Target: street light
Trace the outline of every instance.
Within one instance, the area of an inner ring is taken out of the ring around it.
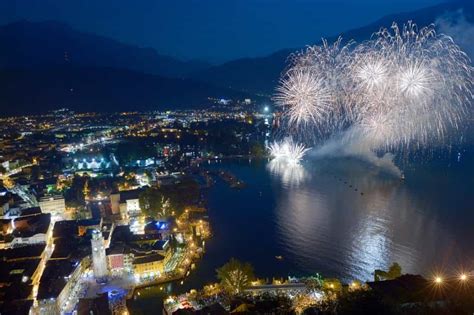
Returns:
[[[437,284],[441,284],[443,281],[443,279],[439,276],[438,275],[435,279],[435,283]]]
[[[459,278],[461,281],[466,281],[467,279],[467,275],[463,273],[463,274],[460,275]]]

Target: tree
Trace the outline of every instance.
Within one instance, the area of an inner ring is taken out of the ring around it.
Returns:
[[[376,292],[369,290],[358,290],[354,291],[351,291],[344,294],[338,298],[336,306],[336,314],[388,314],[394,314],[393,306],[385,302]]]
[[[163,206],[163,201],[164,197],[162,193],[158,189],[152,188],[148,188],[139,195],[139,204],[140,208],[145,215],[152,217],[156,217],[160,213]]]
[[[89,178],[85,177],[82,177],[78,175],[75,175],[72,180],[71,185],[67,190],[65,194],[66,203],[73,204],[77,206],[81,205],[85,205],[84,191],[86,180]]]
[[[137,160],[145,159],[147,158],[156,156],[156,150],[155,146],[151,144],[144,141],[133,142],[131,141],[125,141],[127,142],[122,142],[118,144],[116,148],[115,155],[122,166],[131,163],[131,164],[136,163]]]
[[[399,264],[395,262],[390,266],[388,271],[380,270],[379,269],[375,270],[374,275],[374,281],[389,280],[395,279],[401,276],[402,272],[402,268]]]
[[[163,194],[168,201],[169,199],[170,206],[178,215],[183,212],[185,208],[195,204],[198,202],[200,195],[200,190],[199,185],[194,179],[185,177],[181,181],[181,182],[174,185],[166,186],[162,187],[160,190]]]
[[[326,278],[328,279],[324,279],[322,287],[323,291],[327,294],[332,293],[338,293],[342,292],[342,285],[340,281],[338,279],[334,278]]]
[[[252,144],[250,149],[250,153],[253,157],[260,158],[264,157],[266,155],[266,151],[264,146],[260,143],[256,142]]]
[[[41,170],[39,166],[37,165],[33,165],[31,168],[31,180],[35,181],[39,180],[41,174]],[[1,170],[0,172],[1,174]]]
[[[251,281],[255,278],[253,268],[249,263],[244,263],[232,258],[228,263],[217,269],[217,277],[220,281],[223,288],[228,292],[232,294],[238,294],[242,292],[245,288],[249,286]]]
[[[303,281],[307,287],[311,290],[313,290],[320,289],[323,283],[323,280],[320,274],[318,273],[315,274],[317,275],[305,278]]]
[[[293,309],[295,310],[296,314],[302,314],[304,310],[308,308],[316,305],[317,301],[317,300],[313,295],[307,294],[302,293],[304,294],[299,293],[294,297],[293,302]]]

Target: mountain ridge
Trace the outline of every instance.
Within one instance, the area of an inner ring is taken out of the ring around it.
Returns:
[[[273,93],[282,72],[287,66],[287,58],[291,54],[304,48],[290,48],[277,51],[267,56],[252,58],[243,58],[227,62],[223,64],[204,69],[191,74],[191,78],[213,84],[251,93],[259,93],[269,96]],[[371,35],[382,27],[390,27],[394,21],[400,25],[412,19],[418,26],[426,26],[435,22],[436,19],[448,13],[452,13],[460,10],[464,10],[464,14],[469,21],[474,21],[474,1],[461,0],[459,1],[448,2],[418,10],[387,15],[368,25],[346,31],[339,34],[327,37],[328,42],[333,42],[340,36],[345,40],[351,40],[360,41],[369,39]],[[252,73],[252,80],[248,80],[248,73]],[[309,45],[319,44],[319,41]]]
[[[210,106],[209,97],[219,98],[223,97],[232,98],[254,98],[254,96],[237,91],[213,86],[206,83],[194,81],[190,79],[169,78],[123,69],[100,67],[76,67],[68,65],[63,65],[42,69],[6,69],[0,70],[0,115],[5,116],[25,114],[39,114],[51,110],[64,107],[80,112],[94,111],[103,112],[110,112],[136,110],[140,111],[178,109],[202,108]]]
[[[67,64],[73,64],[77,66],[100,66],[122,68],[156,75],[174,77],[183,77],[192,72],[209,67],[209,64],[196,61],[182,61],[172,57],[159,54],[155,49],[148,47],[140,47],[122,42],[114,39],[86,32],[79,31],[65,23],[56,21],[31,22],[24,20],[13,22],[0,27],[0,46],[9,48],[0,50],[0,68],[21,68],[25,69],[50,65],[55,66]]]

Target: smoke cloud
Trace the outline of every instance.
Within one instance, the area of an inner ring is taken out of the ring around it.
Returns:
[[[364,139],[360,138],[354,141],[353,136],[349,141],[347,137],[350,133],[344,133],[329,140],[320,146],[311,151],[311,156],[316,158],[333,157],[349,157],[356,158],[375,166],[388,173],[397,177],[402,177],[403,173],[396,165],[394,161],[395,154],[390,153],[386,153],[382,156],[378,156],[371,148],[370,144],[364,143]]]
[[[457,11],[448,13],[441,16],[436,19],[435,24],[439,32],[449,36],[453,38],[454,42],[457,44],[468,54],[472,61],[474,58],[474,23],[472,23],[467,20],[463,10],[457,10]]]

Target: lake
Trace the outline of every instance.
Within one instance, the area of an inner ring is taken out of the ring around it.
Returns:
[[[215,269],[222,265],[232,257],[249,262],[254,266],[256,275],[263,278],[311,275],[319,272],[324,277],[336,277],[348,282],[355,279],[366,281],[373,279],[373,270],[386,268],[394,262],[399,262],[404,273],[422,274],[428,277],[441,273],[446,275],[457,274],[462,270],[474,270],[474,160],[471,152],[464,152],[462,157],[409,166],[404,169],[405,179],[385,173],[381,169],[355,159],[308,159],[300,166],[292,167],[270,163],[266,160],[235,160],[214,162],[204,167],[228,170],[246,183],[247,187],[241,190],[233,189],[219,179],[216,184],[209,192],[209,215],[214,237],[207,242],[203,259],[197,263],[197,267],[182,285],[175,286],[172,292],[180,292],[216,281]],[[155,300],[158,293],[157,287],[143,291],[143,295]],[[147,304],[147,298],[138,298],[135,304]]]

